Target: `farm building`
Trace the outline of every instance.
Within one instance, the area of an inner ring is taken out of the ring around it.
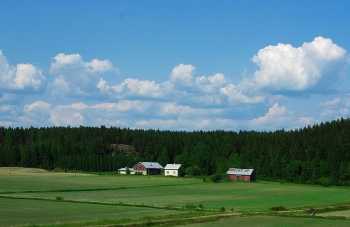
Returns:
[[[126,167],[118,169],[118,174],[124,175],[129,174],[134,175],[135,173],[134,169]]]
[[[164,175],[167,176],[177,176],[175,177],[179,176],[179,172],[182,165],[180,164],[167,164],[164,168]]]
[[[128,174],[128,167],[126,167],[118,169],[118,174],[124,175]]]
[[[155,162],[140,162],[136,164],[135,164],[133,168],[135,172],[135,174],[146,175],[160,175],[163,169],[163,168],[159,163]]]
[[[255,170],[253,169],[246,169],[230,168],[227,172],[227,173],[229,180],[234,181],[243,181],[250,182],[255,181]]]

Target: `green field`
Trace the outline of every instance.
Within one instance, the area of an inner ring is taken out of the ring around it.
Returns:
[[[115,206],[108,206],[89,204],[72,203],[66,202],[44,201],[13,199],[8,199],[0,198],[0,226],[7,226],[29,224],[44,224],[70,222],[83,222],[111,220],[120,220],[118,221],[137,219],[137,217],[151,217],[157,215],[157,216],[168,215],[181,212],[177,212],[165,210],[158,210],[146,208]]]
[[[234,226],[245,227],[296,227],[294,226],[303,227],[324,227],[329,226],[342,227],[346,227],[350,226],[350,220],[337,220],[314,218],[287,217],[269,216],[251,216],[247,217],[238,217],[222,219],[214,222],[211,222],[185,225],[188,227],[218,227],[216,226],[225,227],[230,227]]]
[[[125,223],[146,220],[179,219],[192,216],[211,215],[219,213],[227,214],[253,212],[271,212],[271,207],[282,206],[290,210],[299,210],[308,207],[318,208],[340,204],[350,204],[350,187],[327,187],[292,184],[284,184],[273,182],[239,183],[226,182],[222,183],[203,182],[199,179],[155,176],[125,176],[70,173],[54,173],[36,169],[10,168],[0,168],[0,226],[6,226],[32,224],[77,223],[95,222],[108,223]],[[264,220],[268,223],[285,223],[285,227],[291,223],[298,224],[303,218],[290,217],[286,218],[266,216],[262,217],[249,216],[222,219],[218,222],[242,223],[237,226],[250,226],[243,223],[250,221],[254,222],[258,219]],[[332,220],[316,218],[309,218],[305,220],[315,223],[326,223],[333,221],[350,224],[344,220]]]

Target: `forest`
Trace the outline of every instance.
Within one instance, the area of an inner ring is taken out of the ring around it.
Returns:
[[[294,130],[281,130],[270,132],[244,131],[235,132],[229,131],[197,131],[191,132],[130,129],[111,127],[80,127],[74,128],[66,127],[30,128],[0,128],[0,166],[15,166],[44,168],[54,170],[100,172],[105,171],[115,171],[119,168],[127,166],[132,167],[137,161],[157,161],[162,164],[175,162],[184,164],[186,175],[195,176],[205,176],[223,174],[229,167],[252,168],[256,169],[258,179],[266,179],[302,183],[329,185],[350,185],[350,119],[340,119],[330,122],[323,123]],[[127,152],[115,149],[115,144],[131,145],[136,152]]]

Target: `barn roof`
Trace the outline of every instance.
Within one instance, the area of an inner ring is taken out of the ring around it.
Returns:
[[[227,172],[228,175],[238,175],[249,176],[253,174],[254,170],[255,169],[243,169],[233,168],[229,168],[229,170]]]
[[[165,169],[172,170],[176,170],[180,169],[182,165],[181,164],[177,164],[173,163],[175,164],[168,164],[163,168]]]
[[[145,168],[150,169],[163,169],[163,167],[157,162],[140,162]]]

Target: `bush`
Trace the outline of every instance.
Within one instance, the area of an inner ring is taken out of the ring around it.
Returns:
[[[58,195],[55,199],[58,201],[63,201],[65,199],[63,197],[59,196]]]
[[[193,176],[199,176],[201,175],[201,171],[199,167],[197,166],[192,166],[187,168],[186,167],[185,173],[186,171],[186,175]]]
[[[221,212],[225,212],[226,211],[225,207],[221,207],[220,210]]]
[[[214,174],[216,175],[212,175],[210,178],[212,182],[217,183],[223,180],[225,178],[223,176],[219,174]]]
[[[185,207],[187,209],[196,209],[196,206],[193,204],[186,204]]]
[[[274,211],[287,211],[288,209],[283,206],[275,206],[277,207],[272,207],[271,210]]]
[[[318,179],[317,182],[319,184],[323,186],[326,186],[327,187],[331,185],[331,181],[329,177],[322,177]]]

